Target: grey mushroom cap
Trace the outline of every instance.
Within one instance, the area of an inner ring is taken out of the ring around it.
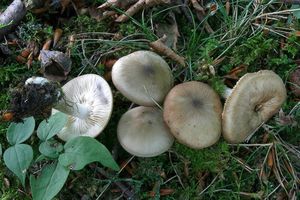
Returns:
[[[221,120],[222,106],[220,98],[216,92],[206,84],[200,82],[192,81],[176,85],[168,94],[164,102],[164,120],[177,140],[181,143],[191,148],[199,149],[211,146],[219,140],[221,133]]]
[[[168,65],[160,56],[152,52],[148,51],[137,51],[119,59],[114,65],[112,71],[112,80],[116,88],[127,98],[133,102],[139,105],[148,106],[153,106],[157,103],[163,102],[164,99],[168,92],[173,86],[173,78],[170,67]]]
[[[241,143],[258,128],[261,124],[265,122],[278,112],[281,106],[287,97],[285,85],[280,77],[272,71],[268,70],[262,70],[255,73],[249,73],[245,75],[240,79],[232,90],[232,93],[226,101],[222,115],[222,134],[227,141],[231,143]]]
[[[173,145],[174,139],[168,128],[163,121],[162,111],[158,109],[153,107],[149,107],[139,106],[128,111],[122,116],[118,124],[117,132],[119,141],[121,145],[125,150],[133,155],[141,157],[152,157],[161,154],[166,151]]]
[[[93,74],[86,74],[73,79],[67,83],[62,87],[63,97],[61,101],[57,104],[53,110],[53,114],[58,111],[54,110],[56,109],[64,113],[68,114],[68,119],[67,123],[63,129],[57,134],[59,138],[65,141],[78,136],[87,136],[94,137],[98,136],[101,132],[106,126],[111,116],[112,111],[113,107],[113,98],[112,93],[110,87],[106,81],[101,77],[97,75]]]

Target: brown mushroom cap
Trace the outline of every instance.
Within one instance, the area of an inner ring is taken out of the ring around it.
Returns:
[[[217,142],[221,134],[221,121],[222,105],[219,97],[215,91],[206,84],[200,82],[193,81],[187,82],[177,85],[170,91],[165,100],[164,105],[164,119],[173,134],[179,142],[195,149],[201,149],[212,145]]]
[[[233,89],[231,94],[225,103],[222,115],[223,136],[229,143],[238,143],[242,142],[258,127],[278,112],[287,95],[285,85],[280,77],[272,71],[268,70],[262,70],[255,73],[249,73],[243,76],[237,83]]]
[[[158,109],[153,107],[149,107],[139,106],[128,111],[122,116],[119,122],[117,131],[118,135],[118,139],[121,145],[125,150],[134,155],[141,157],[149,157],[156,156],[168,150],[172,146],[174,139],[169,130],[163,121],[162,112]]]
[[[159,103],[163,101],[166,95],[173,85],[173,77],[170,69],[167,63],[158,55],[152,52],[148,51],[137,51],[119,59],[114,65],[112,71],[112,80],[117,89],[126,97],[133,102],[139,105],[148,106],[154,106],[156,101]]]

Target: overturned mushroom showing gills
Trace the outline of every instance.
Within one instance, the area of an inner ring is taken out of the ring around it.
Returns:
[[[197,149],[208,147],[217,142],[221,134],[221,121],[222,105],[218,94],[206,84],[200,82],[192,81],[191,82],[187,82],[177,85],[170,91],[165,100],[164,105],[164,111],[163,113],[164,119],[173,134],[179,142],[192,148]]]
[[[113,106],[113,99],[111,90],[107,82],[101,77],[97,75],[93,74],[86,74],[73,79],[67,83],[62,87],[63,95],[63,99],[54,107],[59,111],[68,114],[68,121],[64,128],[59,132],[58,137],[65,141],[66,141],[77,136],[86,136],[95,137],[100,134],[107,124],[110,118],[112,112]],[[53,113],[57,112],[55,109]]]
[[[66,79],[69,72],[70,72],[72,63],[71,59],[65,54],[61,52],[57,51],[41,50],[40,54],[41,66],[41,71],[46,78],[53,81],[61,81]]]
[[[121,58],[114,64],[112,71],[112,79],[114,84],[119,91],[126,97],[133,102],[139,105],[148,106],[154,106],[156,102],[159,103],[163,101],[166,95],[173,85],[173,77],[170,69],[167,63],[158,55],[152,52],[148,51],[137,51]]]
[[[261,124],[265,122],[275,114],[278,112],[287,95],[285,85],[280,77],[272,71],[268,70],[262,70],[255,73],[249,73],[245,75],[240,79],[232,90],[232,92],[225,103],[222,115],[222,132],[225,139],[231,143],[241,143],[257,129]]]
[[[0,39],[2,39],[4,35],[8,34],[22,19],[25,15],[26,13],[26,9],[24,4],[22,0],[14,0],[7,8],[4,12],[0,14]]]
[[[139,106],[128,111],[122,116],[118,124],[117,132],[119,141],[121,145],[125,150],[134,155],[141,157],[152,157],[161,154],[166,151],[172,146],[174,139],[169,130],[163,121],[162,111],[158,109],[153,107],[149,107]]]

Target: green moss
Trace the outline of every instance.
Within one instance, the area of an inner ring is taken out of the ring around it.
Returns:
[[[178,143],[175,144],[175,150],[181,155],[189,161],[191,162],[191,167],[194,172],[201,171],[205,171],[216,172],[220,170],[226,163],[230,154],[228,146],[226,142],[222,141],[223,142],[219,142],[213,146],[208,148],[206,148],[199,150],[195,150]]]

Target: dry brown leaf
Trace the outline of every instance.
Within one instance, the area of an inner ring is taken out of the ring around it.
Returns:
[[[60,1],[62,8],[61,13],[63,13],[69,5],[71,2],[71,0],[60,0]]]
[[[63,31],[62,29],[58,28],[57,29],[56,28],[54,32],[53,43],[53,47],[55,47],[60,39],[62,35]]]
[[[274,163],[275,156],[274,152],[274,148],[272,147],[268,154],[267,160],[267,164],[270,169],[273,167]]]
[[[31,51],[27,48],[26,48],[24,49],[23,49],[20,55],[25,58],[27,58],[29,56],[30,52]]]
[[[241,75],[241,73],[246,71],[247,70],[247,66],[242,64],[243,65],[240,65],[234,68],[226,75],[223,77],[227,79],[238,80],[240,75]]]
[[[161,38],[162,37],[165,35],[166,35],[166,39],[164,43],[167,46],[175,50],[177,49],[176,47],[178,39],[178,38],[180,35],[179,33],[177,24],[174,13],[172,12],[170,12],[168,16],[167,21],[171,23],[158,23],[156,26],[156,30],[157,36]]]

